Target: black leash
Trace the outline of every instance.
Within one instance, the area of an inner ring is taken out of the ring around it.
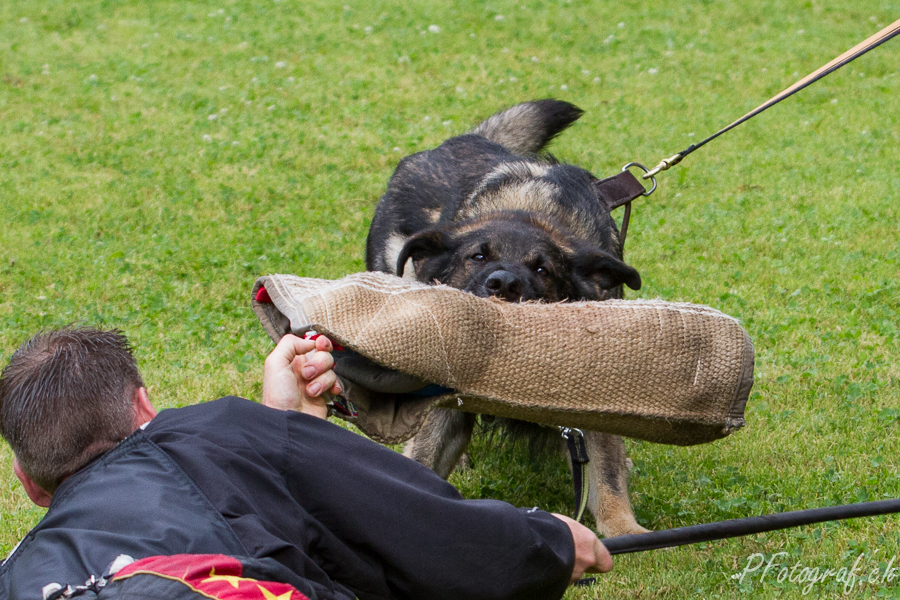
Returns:
[[[656,175],[678,164],[688,155],[725,133],[819,80],[866,53],[900,34],[900,19],[805,77],[767,101],[709,137],[663,160],[651,170],[639,163],[633,161],[623,167],[623,172],[609,178],[595,181],[595,187],[601,201],[611,210],[622,205],[626,206],[625,213],[620,231],[620,241],[624,245],[631,213],[631,201],[640,196],[649,196],[657,187]],[[648,191],[629,171],[634,166],[644,171],[642,178],[652,180],[652,186]],[[640,185],[640,189],[634,186],[635,182]]]
[[[603,539],[603,544],[612,555],[624,554],[730,538],[824,522],[895,513],[900,512],[900,499],[892,499],[854,504],[802,510],[736,519],[639,534],[621,536]]]
[[[731,538],[824,522],[896,513],[900,512],[900,498],[847,505],[810,509],[730,520],[645,533],[605,538],[602,542],[611,555],[639,552]],[[575,586],[589,586],[597,582],[595,577],[580,579]]]

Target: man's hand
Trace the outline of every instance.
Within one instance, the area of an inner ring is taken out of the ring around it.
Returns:
[[[333,349],[331,341],[323,336],[318,337],[315,341],[303,339],[288,333],[281,340],[265,361],[263,389],[263,405],[282,410],[294,410],[322,418],[327,418],[328,412],[325,400],[320,396],[326,392],[337,394],[342,392],[332,368],[334,361],[330,353]]]
[[[551,513],[557,518],[566,523],[571,531],[575,548],[575,563],[570,584],[577,582],[585,572],[590,573],[604,573],[610,571],[613,566],[611,555],[593,531],[570,518],[561,514]]]

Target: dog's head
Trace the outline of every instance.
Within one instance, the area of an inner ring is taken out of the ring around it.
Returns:
[[[593,247],[546,221],[522,211],[502,211],[460,223],[442,224],[418,233],[407,241],[398,256],[397,273],[402,274],[407,261],[411,259],[417,280],[427,282],[437,281],[482,297],[495,296],[508,301],[544,300],[553,302],[567,300],[601,300],[618,296],[617,292],[622,283],[633,289],[640,289],[641,279],[637,271],[601,248]]]

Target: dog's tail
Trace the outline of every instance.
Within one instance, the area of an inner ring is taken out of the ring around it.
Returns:
[[[473,133],[500,144],[516,154],[537,154],[557,135],[582,116],[583,111],[570,103],[553,99],[545,99],[522,103],[495,114],[477,126]]]

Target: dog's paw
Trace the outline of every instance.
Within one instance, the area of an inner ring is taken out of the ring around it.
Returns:
[[[462,472],[470,470],[472,466],[468,453],[463,453],[460,458],[455,470],[458,472]]]
[[[624,535],[647,533],[651,531],[639,525],[633,518],[625,518],[608,520],[598,524],[597,531],[605,537],[614,537]]]

